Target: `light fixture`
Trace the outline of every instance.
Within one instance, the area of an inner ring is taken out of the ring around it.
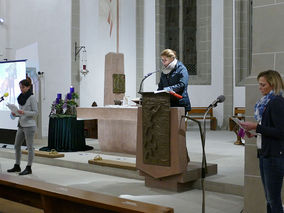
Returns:
[[[80,73],[84,76],[86,76],[89,72],[89,70],[87,68],[87,52],[85,46],[77,46],[77,42],[75,42],[75,62],[77,58],[77,55],[81,52],[79,51],[83,50],[81,54],[80,60],[81,58],[80,68],[81,66]]]
[[[3,24],[4,23],[4,19],[2,18],[0,18],[0,24]]]
[[[80,73],[85,76],[89,73],[89,70],[87,68],[87,53],[85,48],[84,48],[81,55],[81,63],[80,63],[82,68],[80,69]]]

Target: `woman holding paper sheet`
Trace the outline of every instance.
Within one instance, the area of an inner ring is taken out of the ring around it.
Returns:
[[[19,82],[21,93],[17,98],[19,106],[18,114],[12,112],[13,116],[19,117],[18,124],[18,129],[16,135],[14,149],[15,147],[15,151],[16,161],[12,169],[7,170],[7,172],[19,172],[19,175],[24,175],[31,174],[32,172],[31,168],[34,155],[33,141],[36,128],[36,123],[35,119],[38,112],[37,104],[35,96],[33,94],[31,87],[32,86],[30,81],[26,79]],[[26,140],[28,151],[28,162],[25,170],[21,172],[20,163],[21,157],[21,146],[24,140]]]
[[[263,96],[255,105],[255,117],[258,122],[245,122],[241,123],[242,126],[246,131],[255,130],[257,134],[257,143],[258,153],[260,172],[267,202],[267,212],[276,213],[282,213],[283,211],[281,193],[284,171],[284,101],[283,94],[284,86],[283,81],[280,75],[277,71],[270,70],[259,73],[257,78],[259,85],[259,89]],[[247,136],[251,137],[255,136],[251,133],[247,131]]]
[[[162,70],[160,81],[158,85],[158,90],[163,90],[172,91],[177,94],[183,97],[179,98],[171,96],[171,106],[174,107],[185,107],[185,112],[187,112],[191,110],[191,106],[187,91],[189,77],[188,72],[186,68],[181,62],[177,60],[176,53],[176,52],[170,49],[166,49],[161,52],[161,61],[164,67]]]

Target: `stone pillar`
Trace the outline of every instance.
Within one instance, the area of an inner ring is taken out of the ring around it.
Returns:
[[[253,116],[254,112],[254,106],[256,102],[262,96],[258,90],[258,84],[256,78],[259,72],[269,69],[273,69],[279,71],[283,76],[284,72],[284,44],[283,40],[284,30],[283,26],[284,12],[284,3],[279,3],[280,1],[268,3],[264,1],[254,1],[252,22],[253,29],[252,36],[253,40],[252,51],[252,69],[250,75],[246,80],[246,121],[255,121]],[[263,188],[259,171],[258,160],[256,156],[256,138],[246,139],[245,154],[245,163],[244,208],[244,212],[253,213],[266,213],[266,205]]]
[[[75,42],[77,42],[77,45],[80,46],[80,0],[72,0],[72,21],[71,26],[72,24],[71,31],[72,29],[71,36],[71,81],[71,85],[75,88],[75,92],[78,94],[80,94],[80,71],[79,73],[80,65],[80,54],[78,54],[76,60],[75,59]]]
[[[104,97],[104,105],[112,105],[114,104],[114,100],[121,100],[125,97],[124,96],[125,93],[114,93],[113,90],[113,74],[124,74],[124,55],[121,53],[108,53],[105,57],[105,68]]]
[[[233,24],[232,20],[233,14],[233,1],[224,1],[224,94],[226,98],[226,100],[224,103],[224,109],[223,116],[224,114],[222,129],[224,129],[228,128],[228,124],[229,118],[233,113]]]
[[[254,213],[265,213],[266,209],[264,193],[261,181],[259,170],[257,154],[256,139],[252,138],[250,139],[246,138],[245,153],[245,170],[244,175],[245,173],[244,182],[244,204],[245,212]],[[255,121],[254,116],[254,106],[256,102],[261,96],[260,92],[258,90],[258,86],[256,76],[252,76],[247,78],[246,85],[246,111],[245,113],[246,117],[246,121]]]

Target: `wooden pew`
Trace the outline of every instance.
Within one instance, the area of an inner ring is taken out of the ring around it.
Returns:
[[[18,177],[6,174],[0,174],[0,197],[20,203],[35,207],[44,210],[45,213],[79,213],[77,212],[88,213],[94,212],[107,213],[121,212],[130,213],[147,213],[151,212],[170,213],[175,212],[172,208],[125,199],[113,196],[106,195],[74,188],[57,185],[22,177]]]
[[[188,112],[187,116],[191,117],[195,119],[203,119],[203,117],[206,111],[207,111],[207,107],[192,107],[191,111]],[[217,125],[217,121],[216,117],[213,116],[213,109],[211,108],[208,113],[206,117],[206,119],[210,119],[210,129],[212,130],[216,130]]]

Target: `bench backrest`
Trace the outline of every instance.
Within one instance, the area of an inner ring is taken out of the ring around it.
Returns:
[[[243,116],[245,115],[245,107],[235,107],[234,110],[234,115],[237,116],[240,114]]]
[[[191,115],[197,114],[202,115],[206,112],[208,108],[206,107],[192,107],[191,111],[188,112],[189,117]],[[211,117],[213,117],[213,110],[211,107],[207,115]]]

